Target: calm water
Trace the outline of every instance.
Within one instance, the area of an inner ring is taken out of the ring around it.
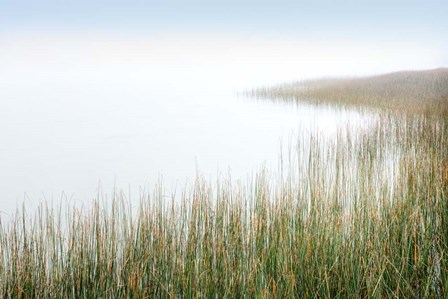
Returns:
[[[9,215],[24,199],[31,205],[43,199],[57,201],[63,192],[70,198],[89,203],[100,188],[105,193],[112,193],[114,186],[123,189],[136,199],[140,188],[151,190],[156,182],[162,178],[167,192],[192,182],[198,173],[207,178],[213,179],[220,175],[226,176],[230,173],[233,179],[246,179],[263,165],[276,170],[282,144],[288,144],[293,137],[317,125],[323,135],[332,135],[337,125],[348,121],[362,123],[363,119],[355,113],[300,105],[281,104],[235,96],[242,87],[205,73],[197,74],[188,71],[160,70],[121,67],[120,71],[104,67],[100,70],[87,68],[69,69],[59,68],[22,72],[0,71],[1,86],[0,93],[0,211]]]

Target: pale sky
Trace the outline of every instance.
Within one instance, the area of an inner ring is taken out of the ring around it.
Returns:
[[[338,37],[353,38],[396,39],[409,38],[413,39],[432,38],[443,38],[448,27],[447,14],[448,5],[446,1],[408,1],[387,1],[383,0],[369,1],[290,1],[280,0],[274,1],[258,0],[240,1],[236,0],[220,1],[178,1],[131,0],[125,1],[107,0],[48,1],[18,0],[1,0],[0,5],[0,24],[1,32],[19,28],[26,29],[38,27],[84,30],[99,29],[121,31],[161,32],[165,31],[212,32],[231,32],[249,35],[274,36],[282,35],[298,37],[317,36],[324,38]]]
[[[370,74],[405,69],[421,69],[448,66],[448,53],[448,5],[446,1],[206,1],[129,1],[99,0],[57,1],[1,0],[0,5],[0,66],[3,70],[3,75],[14,78],[14,73],[21,77],[46,69],[58,72],[57,68],[74,71],[84,66],[96,70],[110,66],[118,73],[123,66],[160,68],[161,77],[175,74],[193,79],[192,71],[207,77],[211,72],[217,80],[234,81],[235,88],[293,80],[310,77]]]

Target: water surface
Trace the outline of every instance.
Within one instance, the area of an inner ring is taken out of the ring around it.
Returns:
[[[45,69],[24,68],[22,72],[10,69],[1,71],[0,108],[0,200],[2,213],[10,213],[25,199],[27,203],[33,204],[43,199],[57,201],[63,192],[67,197],[89,203],[100,189],[106,193],[111,193],[114,187],[124,189],[136,200],[140,189],[150,190],[161,178],[168,193],[192,182],[198,173],[205,178],[214,180],[218,176],[230,176],[244,181],[263,165],[272,169],[277,168],[281,145],[291,143],[292,136],[317,126],[324,135],[331,135],[337,126],[348,121],[362,123],[363,119],[358,113],[319,107],[275,103],[236,96],[242,87],[225,81],[216,74],[205,72],[194,72],[195,68],[176,70],[129,66],[95,68],[83,67],[65,69],[63,65]]]

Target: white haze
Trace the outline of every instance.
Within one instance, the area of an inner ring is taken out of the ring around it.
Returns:
[[[349,121],[364,122],[358,115],[303,106],[299,108],[235,97],[235,92],[262,85],[326,76],[349,76],[371,74],[404,69],[437,68],[441,54],[431,47],[402,43],[373,44],[351,41],[335,41],[271,39],[171,34],[146,36],[124,36],[101,33],[18,33],[0,36],[0,210],[9,213],[25,197],[34,202],[44,198],[57,200],[64,191],[71,197],[89,201],[94,196],[100,181],[107,194],[115,186],[126,189],[151,188],[161,174],[169,190],[194,179],[197,169],[207,177],[230,170],[232,177],[244,179],[263,164],[276,169],[281,140],[286,140],[300,128],[316,124],[324,132],[331,133],[337,123]]]

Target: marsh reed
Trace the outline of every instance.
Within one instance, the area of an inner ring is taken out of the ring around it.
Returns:
[[[123,194],[116,192],[110,202],[104,204],[99,198],[87,209],[74,208],[56,209],[43,203],[37,211],[19,210],[13,220],[0,223],[0,298],[121,298],[125,297],[142,298],[316,298],[446,298],[448,294],[448,167],[448,120],[443,117],[430,117],[424,114],[411,115],[382,111],[379,122],[365,131],[340,128],[336,137],[325,141],[316,133],[307,137],[307,145],[299,144],[293,150],[293,157],[283,157],[288,167],[281,176],[262,168],[252,179],[242,183],[226,179],[211,182],[198,177],[194,184],[168,199],[159,186],[152,194],[143,194],[137,210],[132,210]]]
[[[317,104],[328,104],[356,108],[360,107],[378,109],[389,111],[394,110],[402,113],[413,114],[411,113],[442,116],[448,115],[448,67],[422,71],[404,71],[380,75],[365,77],[334,78],[307,80],[274,86],[261,87],[246,91],[245,95],[279,101],[296,101]]]

